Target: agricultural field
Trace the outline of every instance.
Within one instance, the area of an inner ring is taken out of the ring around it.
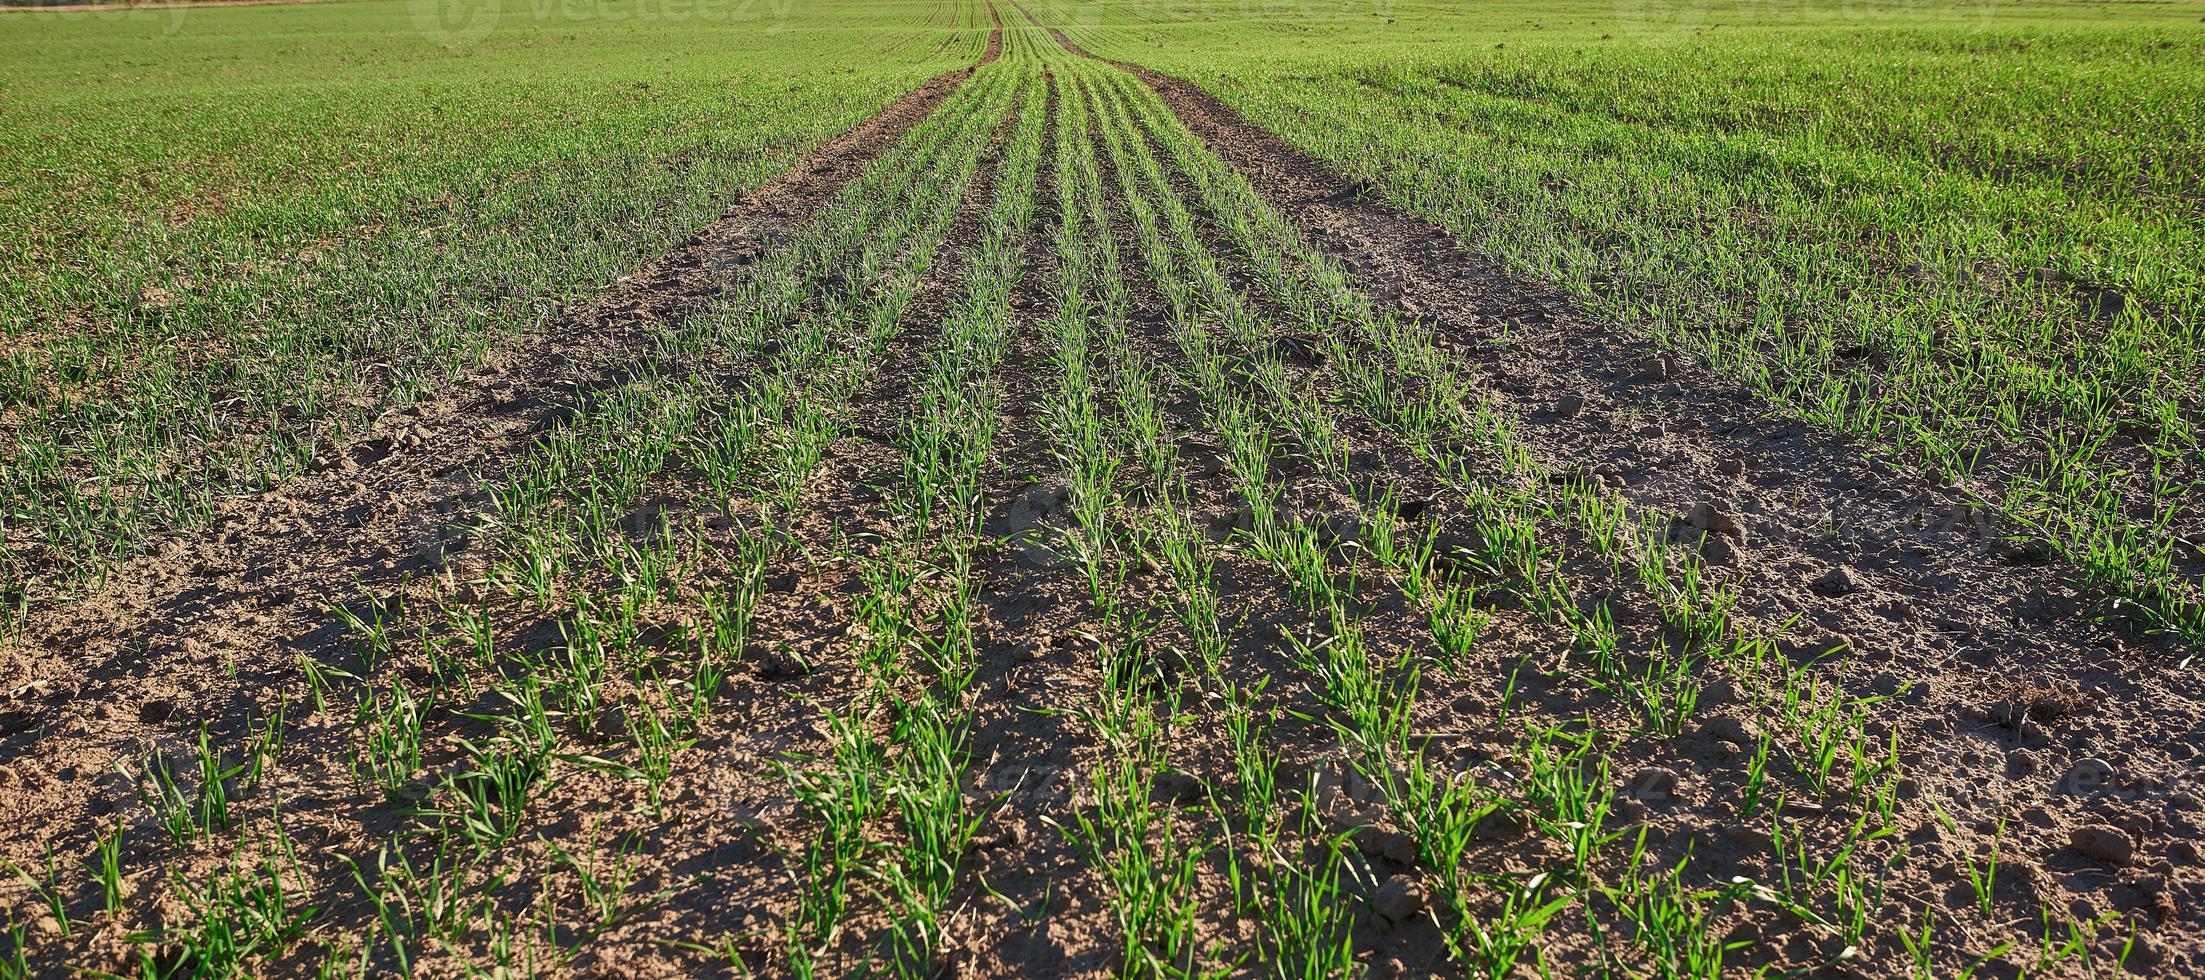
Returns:
[[[369,3],[0,12],[0,596],[0,977],[301,975],[2179,977],[2205,970],[2204,395],[2205,5],[1106,2]]]
[[[2145,630],[2205,640],[2205,516],[2198,428],[2205,387],[2199,323],[2205,316],[2205,4],[1944,5],[1880,7],[1605,3],[1488,6],[1463,15],[1444,5],[1393,4],[1362,18],[1215,17],[1216,5],[1078,6],[1065,16],[1082,45],[1205,85],[1234,109],[1438,225],[1507,271],[1563,286],[1596,321],[1631,327],[1747,386],[1787,416],[1842,434],[1999,512],[2009,532],[2067,560]]]
[[[569,302],[676,246],[735,199],[928,78],[974,60],[986,44],[985,17],[925,0],[805,11],[759,4],[535,6],[511,0],[510,10],[425,34],[410,4],[394,2],[217,9],[7,13],[0,39],[0,228],[0,425],[8,464],[0,472],[0,595],[14,611],[74,592],[177,527],[203,526],[226,495],[272,486],[361,435],[375,416],[452,380],[522,335],[544,329]]]

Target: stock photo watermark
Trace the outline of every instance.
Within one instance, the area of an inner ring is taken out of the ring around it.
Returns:
[[[715,26],[746,24],[763,26],[768,35],[785,30],[797,0],[408,0],[408,13],[417,32],[432,44],[449,49],[465,49],[481,43],[498,29],[536,29],[626,23]]]
[[[1950,24],[1967,23],[1979,30],[1988,29],[1996,13],[1996,0],[1897,0],[1893,2],[1869,2],[1865,0],[1830,0],[1805,4],[1795,0],[1730,0],[1726,2],[1698,2],[1694,0],[1614,0],[1614,36],[1642,42],[1670,42],[1690,39],[1709,29],[1730,26],[1752,27],[1795,26],[1842,27],[1848,25],[1888,24],[1896,16]]]

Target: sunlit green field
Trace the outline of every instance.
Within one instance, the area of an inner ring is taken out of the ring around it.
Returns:
[[[2197,579],[2205,528],[2201,323],[2205,310],[2205,3],[1671,4],[1603,2],[1498,4],[1083,3],[1050,8],[1085,47],[1200,83],[1257,122],[1435,220],[1509,268],[1566,286],[1620,327],[1651,332],[1758,386],[1780,410],[1847,433],[1997,504],[2157,627],[2204,633]]]
[[[741,193],[932,75],[972,62],[986,42],[985,12],[920,1],[830,5],[753,2],[530,4],[498,6],[386,2],[122,11],[0,11],[0,539],[0,593],[16,601],[76,582],[158,533],[197,522],[218,496],[306,465],[317,442],[542,323],[571,296],[606,284],[692,232]]]
[[[1510,978],[2187,976],[2201,967],[2202,603],[2201,5],[1503,4],[699,0],[379,0],[306,5],[0,13],[0,802],[0,976]],[[1104,58],[1184,77],[1343,173],[1320,172],[1176,82]],[[1488,264],[1372,197],[1428,215]]]

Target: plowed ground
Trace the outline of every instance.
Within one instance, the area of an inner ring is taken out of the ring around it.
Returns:
[[[2178,656],[2083,615],[2091,599],[1956,496],[1763,411],[1735,385],[1638,340],[1590,329],[1558,294],[1490,269],[1444,234],[1302,158],[1186,83],[1094,60],[1012,7],[985,62],[922,88],[505,363],[386,422],[341,463],[230,505],[214,526],[124,566],[89,600],[37,615],[20,638],[0,749],[21,963],[31,971],[469,972],[1067,975],[1139,973],[1698,975],[1739,968],[1882,977],[1901,973],[2181,971],[2199,964],[2199,690]]]

